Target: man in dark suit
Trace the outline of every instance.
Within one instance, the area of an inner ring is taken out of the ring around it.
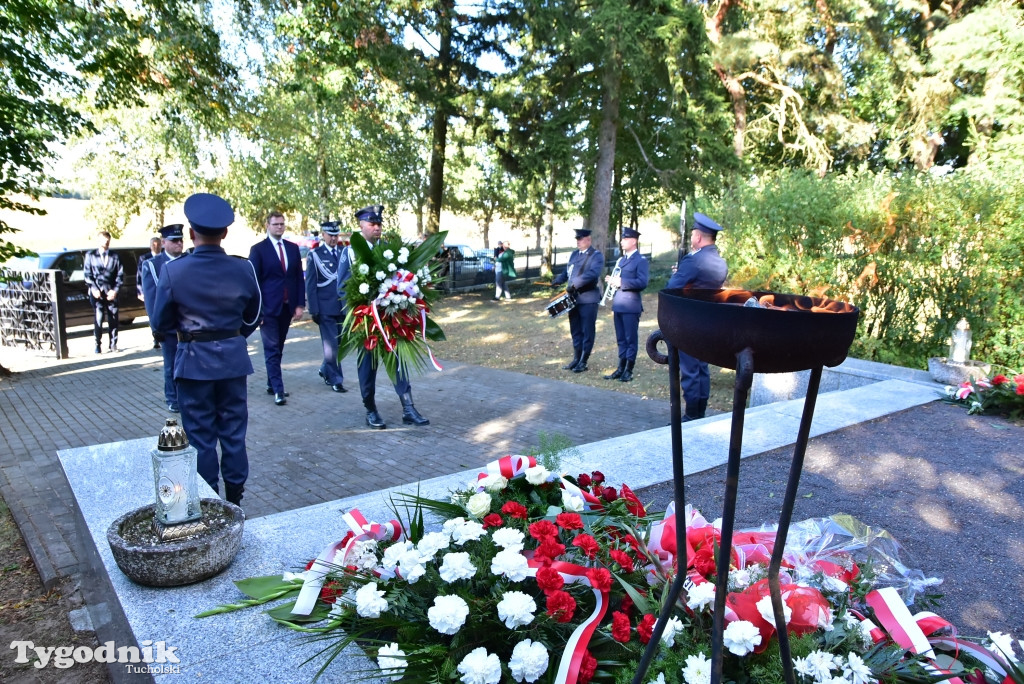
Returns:
[[[138,298],[143,302],[148,314],[149,312],[149,307],[146,303],[142,279],[144,266],[145,262],[157,256],[161,253],[163,239],[157,237],[150,238],[150,252],[142,255],[138,259],[136,273],[136,288]],[[161,339],[154,331],[154,349],[160,348],[161,343]]]
[[[373,429],[386,429],[386,424],[378,412],[375,402],[375,397],[377,366],[369,353],[363,354],[358,363],[358,377],[361,395],[366,411],[366,424]],[[413,403],[410,384],[406,370],[400,366],[394,385],[403,407],[403,423],[421,426],[429,425],[429,421],[418,412]],[[382,232],[382,219],[383,205],[371,205],[357,211],[355,215],[362,235],[371,247],[380,239]],[[353,268],[358,267],[351,245],[344,252],[338,272],[338,295],[345,309],[345,287]]]
[[[179,412],[176,388],[173,376],[173,369],[177,346],[176,330],[158,330],[154,324],[154,307],[156,291],[160,273],[165,265],[183,255],[183,224],[172,224],[161,228],[163,251],[155,257],[141,261],[141,284],[145,296],[144,301],[154,338],[162,342],[162,353],[164,365],[164,392],[167,409],[172,412]]]
[[[87,252],[84,261],[84,278],[89,290],[89,297],[95,313],[94,324],[95,354],[101,353],[102,328],[104,318],[106,318],[109,332],[109,352],[117,352],[119,318],[118,293],[123,283],[123,268],[118,255],[109,249],[111,235],[106,231],[102,231],[97,235],[98,249]]]
[[[319,327],[323,351],[323,360],[318,372],[323,381],[336,392],[343,393],[347,391],[343,385],[343,373],[338,361],[339,334],[344,315],[337,287],[338,268],[341,261],[341,251],[338,247],[340,230],[338,221],[329,221],[321,224],[322,242],[308,253],[305,275],[306,298],[309,312],[313,320]]]
[[[197,451],[199,473],[216,492],[220,478],[224,480],[225,499],[240,505],[249,468],[245,442],[248,418],[246,377],[254,372],[245,340],[256,328],[260,319],[260,288],[251,262],[226,254],[220,244],[234,218],[234,212],[226,201],[216,195],[196,194],[185,200],[184,213],[190,224],[190,236],[196,247],[189,257],[170,261],[163,266],[157,285],[153,313],[155,330],[177,330],[178,346],[173,367],[183,426],[190,441]],[[221,455],[219,464],[217,453],[218,441]]]
[[[617,261],[613,274],[608,277],[607,282],[614,290],[612,304],[613,318],[618,349],[618,369],[603,378],[607,379],[617,379],[623,382],[631,382],[638,349],[638,330],[640,317],[643,309],[641,292],[647,287],[649,280],[649,263],[637,251],[639,232],[631,228],[622,228],[620,243],[622,254]]]
[[[561,369],[580,373],[588,370],[587,364],[594,344],[596,323],[598,308],[603,293],[598,287],[598,282],[604,268],[604,256],[591,246],[591,230],[577,229],[575,233],[577,248],[570,256],[566,270],[554,279],[552,284],[557,285],[568,282],[567,291],[576,298],[576,306],[568,312],[574,355],[572,360]]]
[[[728,275],[728,266],[719,253],[716,243],[718,232],[722,230],[721,226],[702,213],[694,213],[694,227],[691,233],[691,251],[680,260],[667,285],[667,289],[698,288],[721,289]],[[710,376],[708,364],[679,351],[680,378],[685,406],[682,422],[703,418],[706,414],[707,405],[710,394]]]
[[[263,319],[260,325],[267,375],[267,393],[273,395],[276,406],[287,404],[281,369],[281,361],[284,344],[291,322],[299,320],[304,312],[306,297],[299,247],[294,243],[283,239],[285,228],[285,219],[281,213],[276,211],[269,214],[266,223],[268,238],[252,246],[249,257],[256,271],[263,298]]]

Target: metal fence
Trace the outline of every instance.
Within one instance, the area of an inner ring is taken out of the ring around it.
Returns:
[[[27,349],[53,352],[57,359],[68,358],[68,349],[63,304],[64,300],[63,273],[57,270],[21,271],[0,268],[0,344],[9,347],[23,347]]]

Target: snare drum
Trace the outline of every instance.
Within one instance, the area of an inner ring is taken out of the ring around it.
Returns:
[[[574,296],[568,292],[562,292],[551,299],[549,303],[545,308],[551,318],[555,318],[572,310],[576,304],[576,300]]]

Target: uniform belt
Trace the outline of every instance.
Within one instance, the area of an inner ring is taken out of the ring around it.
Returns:
[[[178,342],[210,342],[223,340],[242,335],[240,330],[234,330],[183,332],[178,330],[177,335]]]

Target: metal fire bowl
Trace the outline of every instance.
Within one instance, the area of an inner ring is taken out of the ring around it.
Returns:
[[[687,289],[664,289],[659,292],[658,321],[662,336],[677,349],[702,361],[725,368],[736,369],[737,353],[749,347],[753,353],[754,373],[779,373],[800,371],[823,366],[836,366],[843,362],[856,333],[859,309],[847,303],[822,298],[757,291],[691,288]],[[760,297],[773,294],[775,305],[788,308],[761,308],[742,306],[751,297]]]

